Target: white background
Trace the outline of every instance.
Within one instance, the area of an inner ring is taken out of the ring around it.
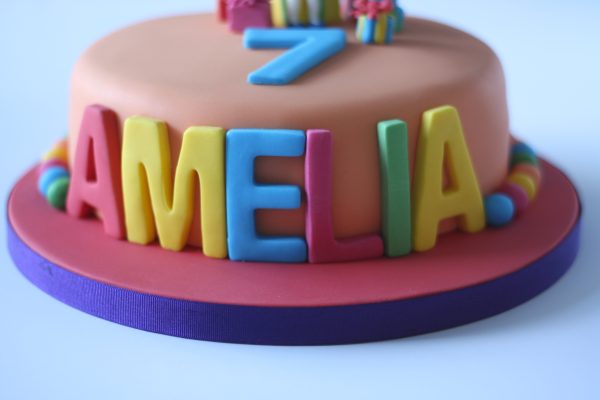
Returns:
[[[581,253],[571,271],[551,289],[535,299],[502,315],[455,329],[407,339],[370,344],[330,347],[263,347],[197,342],[147,333],[103,321],[57,302],[27,282],[12,264],[5,249],[0,251],[0,399],[180,399],[184,398],[285,399],[343,398],[348,399],[420,398],[531,399],[600,399],[600,269],[598,265],[600,198],[600,2],[594,0],[550,1],[464,1],[404,0],[403,5],[409,15],[426,16],[461,27],[486,41],[496,50],[505,66],[513,131],[569,174],[580,190],[585,210]],[[213,8],[211,2],[186,0],[0,0],[0,167],[0,190],[6,198],[13,183],[55,140],[65,134],[70,71],[79,54],[94,41],[113,30],[147,18]],[[0,241],[5,244],[5,216],[1,214]]]

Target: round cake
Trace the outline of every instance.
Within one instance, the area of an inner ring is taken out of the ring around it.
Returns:
[[[141,115],[168,122],[173,164],[177,161],[183,132],[190,126],[205,125],[235,128],[329,129],[333,136],[333,224],[336,236],[340,238],[380,232],[380,190],[377,136],[377,122],[397,118],[407,121],[410,168],[414,163],[423,111],[449,103],[458,109],[477,178],[482,192],[488,194],[498,187],[507,175],[510,140],[504,78],[501,66],[494,52],[482,42],[464,32],[435,22],[409,18],[402,33],[392,44],[385,46],[365,46],[355,39],[350,26],[346,28],[348,44],[344,51],[290,85],[280,86],[261,86],[247,84],[246,76],[280,54],[280,50],[249,51],[243,47],[241,36],[230,34],[210,15],[193,15],[145,22],[111,34],[88,49],[78,62],[73,73],[70,110],[69,141],[72,151],[76,143],[84,110],[90,104],[101,104],[115,111],[121,123],[130,116]],[[256,177],[259,182],[304,185],[303,158],[277,157],[256,160]],[[261,233],[272,235],[305,235],[304,211],[303,207],[295,210],[257,210],[257,227]],[[192,245],[201,245],[199,218],[195,217],[190,238]],[[451,221],[441,228],[448,231],[453,225]]]
[[[496,54],[481,41],[458,29],[423,19],[406,18],[395,0],[356,0],[341,7],[345,22],[341,22],[339,0],[269,0],[219,0],[219,20],[209,15],[188,15],[144,22],[113,33],[94,44],[81,57],[73,70],[68,134],[16,183],[8,202],[8,246],[16,265],[31,282],[65,303],[96,316],[139,329],[188,338],[240,343],[300,345],[353,343],[403,337],[448,328],[485,318],[519,305],[547,289],[567,271],[578,252],[581,209],[576,191],[566,175],[510,134],[503,71]]]

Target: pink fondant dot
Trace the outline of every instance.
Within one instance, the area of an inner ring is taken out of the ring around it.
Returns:
[[[517,213],[522,213],[527,207],[529,203],[529,199],[527,194],[523,188],[516,184],[510,182],[506,182],[499,188],[498,192],[503,193],[510,197],[514,202]]]

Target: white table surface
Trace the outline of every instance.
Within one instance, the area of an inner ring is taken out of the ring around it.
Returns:
[[[570,174],[581,193],[585,211],[581,252],[571,271],[551,289],[531,301],[499,316],[458,328],[406,339],[361,345],[322,347],[266,347],[198,342],[139,331],[92,317],[54,300],[26,281],[12,264],[4,244],[0,254],[0,399],[174,399],[191,398],[214,399],[304,399],[327,398],[360,399],[408,398],[541,399],[600,399],[600,267],[597,259],[600,254],[600,139],[600,2],[596,0],[528,1],[404,0],[408,14],[431,17],[463,28],[482,38],[496,50],[505,66],[513,131]],[[69,73],[79,54],[95,40],[115,29],[151,17],[210,9],[213,2],[203,0],[0,0],[0,117],[2,133],[0,187],[5,199],[13,183],[66,129]],[[4,212],[0,224],[0,242],[6,243]]]

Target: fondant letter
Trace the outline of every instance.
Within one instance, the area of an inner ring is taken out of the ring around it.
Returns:
[[[380,158],[382,235],[385,247],[385,254],[390,257],[396,257],[409,254],[412,248],[412,234],[411,197],[408,150],[408,136],[406,122],[398,120],[382,121],[378,125],[378,137]]]
[[[202,246],[204,255],[215,258],[225,258],[227,254],[226,234],[224,164],[225,130],[217,127],[191,127],[185,131],[175,174],[174,186],[172,181],[170,149],[167,128],[164,122],[141,117],[131,117],[125,121],[122,157],[122,170],[125,213],[128,240],[140,244],[146,244],[156,239],[157,230],[161,247],[177,251],[182,249],[187,241],[194,211],[194,196],[195,180],[199,177],[201,212]]]
[[[442,220],[458,216],[458,225],[461,230],[472,233],[482,230],[486,224],[482,197],[472,165],[467,145],[465,141],[459,116],[457,110],[449,105],[425,111],[423,116],[416,161],[413,192],[414,216],[414,250],[425,251],[435,247],[439,224]],[[444,189],[444,165],[449,179],[448,185]]]
[[[98,105],[92,105],[85,109],[78,138],[67,199],[66,209],[69,215],[79,218],[90,215],[95,208],[103,221],[104,229],[108,235],[121,239],[125,238],[125,230],[123,216],[122,197],[119,162],[119,128],[116,115],[112,110]]]
[[[254,184],[254,161],[257,156],[282,156],[291,157],[303,155],[305,146],[305,136],[302,131],[288,130],[236,129],[227,132],[227,219],[229,231],[228,243],[230,259],[240,261],[291,262],[305,262],[307,255],[306,243],[302,238],[296,237],[262,238],[258,237],[254,217],[255,210],[260,208],[281,209],[298,208],[301,204],[301,193],[298,186]]]
[[[326,130],[308,130],[307,135],[307,146],[305,166],[305,173],[307,200],[306,234],[309,250],[309,259],[310,263],[340,262],[380,257],[383,253],[383,243],[380,237],[376,235],[371,235],[341,240],[335,240],[331,211],[332,207],[332,141],[331,132]]]

